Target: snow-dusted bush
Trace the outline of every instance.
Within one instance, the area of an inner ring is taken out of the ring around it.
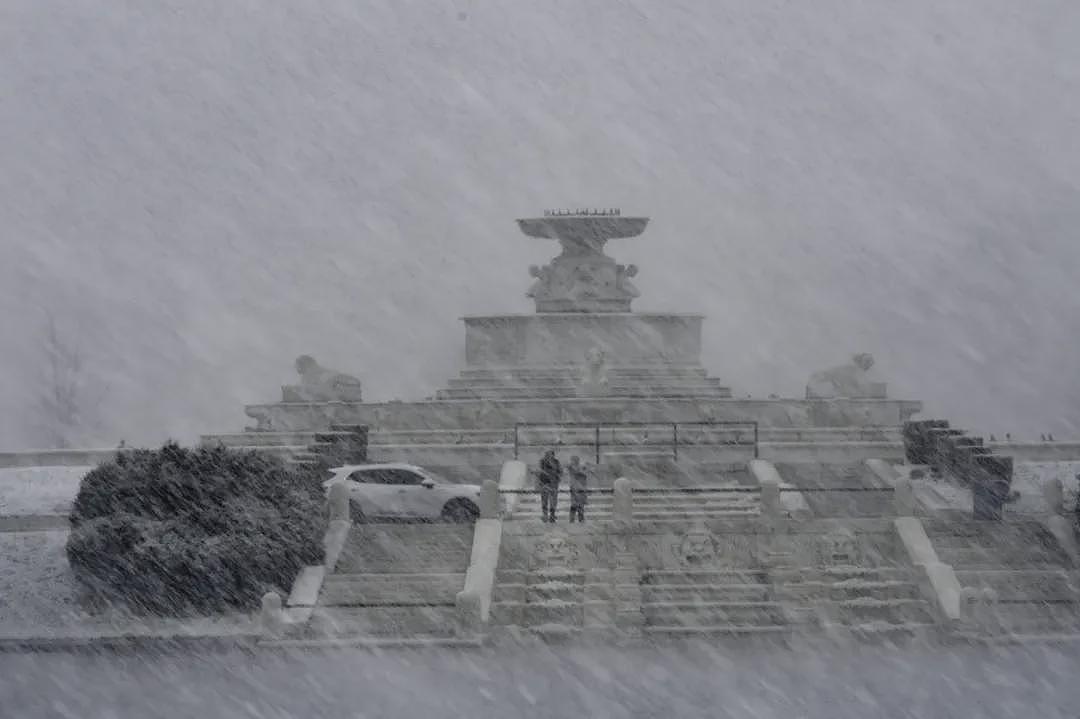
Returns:
[[[72,529],[67,546],[68,560],[76,577],[95,598],[127,606],[138,611],[169,615],[257,608],[260,596],[269,589],[287,590],[302,566],[321,562],[325,504],[319,471],[288,467],[279,459],[255,452],[230,450],[223,447],[187,449],[170,442],[159,450],[138,450],[94,468],[83,479],[70,516]]]

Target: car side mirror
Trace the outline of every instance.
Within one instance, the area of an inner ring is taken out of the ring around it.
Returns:
[[[435,487],[435,482],[431,479],[425,479],[421,482],[421,486],[422,486],[428,489],[431,489]]]

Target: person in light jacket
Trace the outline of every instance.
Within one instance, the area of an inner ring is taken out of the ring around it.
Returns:
[[[587,474],[585,467],[581,464],[580,457],[575,455],[571,457],[568,471],[570,482],[570,501],[569,520],[572,524],[576,520],[584,523],[584,509],[587,502]]]

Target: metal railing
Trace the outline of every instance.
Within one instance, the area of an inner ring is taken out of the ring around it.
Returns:
[[[759,457],[759,426],[757,421],[703,421],[665,423],[661,422],[593,423],[516,423],[514,429],[514,458],[519,459],[521,448],[530,447],[593,446],[596,464],[600,463],[601,449],[605,447],[670,447],[674,460],[678,460],[679,446],[752,446],[754,459]],[[728,432],[734,435],[734,440],[716,441],[686,441],[686,430],[680,440],[679,428],[743,428],[748,432],[752,431],[752,441],[744,441],[743,432]],[[541,442],[529,442],[522,440],[523,430],[554,430],[555,439]],[[591,430],[589,441],[563,442],[562,433],[579,432],[583,430]],[[616,438],[616,433],[625,433],[640,429],[643,438],[639,441],[630,441]],[[649,432],[661,429],[665,435],[660,442],[650,441]],[[609,439],[603,438],[606,432]]]

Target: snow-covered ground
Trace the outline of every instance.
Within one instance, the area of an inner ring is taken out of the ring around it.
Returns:
[[[92,467],[51,466],[47,467],[0,468],[0,515],[51,514],[67,514],[77,493],[80,481]]]
[[[255,629],[254,616],[238,615],[177,620],[167,619],[142,620],[120,612],[88,614],[78,604],[78,589],[67,562],[65,548],[68,531],[58,531],[0,532],[0,639],[61,637],[66,638],[81,638],[127,636],[216,636],[252,633]]]
[[[0,655],[0,697],[12,717],[129,717],[152,718],[417,717],[436,719],[444,717],[671,718],[771,717],[829,719],[999,717],[1075,718],[1080,701],[1080,655],[1076,648],[1014,647],[996,649],[965,647],[810,646],[787,649],[683,644],[632,648],[529,643],[476,650],[432,650],[221,653],[144,654],[56,654]]]
[[[78,607],[75,586],[64,551],[68,531],[43,531],[39,532],[0,532],[0,635],[32,634],[36,631],[53,631],[79,621],[81,613]]]

